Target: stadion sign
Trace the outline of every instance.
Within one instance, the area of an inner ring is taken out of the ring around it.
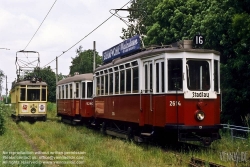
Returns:
[[[140,40],[139,35],[137,35],[133,37],[129,39],[128,39],[123,42],[119,44],[114,46],[111,48],[107,50],[103,51],[103,62],[105,63],[111,61],[116,58],[138,51],[140,48]]]

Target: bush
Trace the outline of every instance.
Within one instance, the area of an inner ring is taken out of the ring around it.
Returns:
[[[4,134],[5,130],[5,124],[4,126],[5,122],[4,115],[4,111],[3,111],[5,107],[4,108],[4,104],[1,103],[0,106],[0,135]]]

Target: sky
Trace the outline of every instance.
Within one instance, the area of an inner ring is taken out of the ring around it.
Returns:
[[[77,0],[1,0],[0,11],[0,69],[7,75],[8,91],[11,87],[11,83],[16,79],[16,52],[22,50],[39,52],[40,58],[40,67],[50,66],[53,71],[56,72],[56,63],[55,58],[58,57],[58,73],[65,75],[69,74],[69,68],[71,65],[71,61],[76,55],[76,50],[81,45],[83,50],[93,49],[93,41],[96,41],[96,50],[100,56],[103,51],[108,49],[122,42],[121,35],[122,37],[122,28],[127,28],[126,24],[118,18],[114,16],[98,28],[96,28],[112,15],[109,11],[115,12],[111,9],[120,9],[126,4],[128,4],[123,8],[126,9],[130,0]],[[124,17],[128,15],[128,11],[120,11],[118,14]],[[2,94],[5,94],[6,84],[6,80],[4,80],[2,85],[4,90]],[[63,54],[62,53],[72,47],[75,44],[75,46],[67,52]],[[95,29],[96,29],[91,35],[87,35]],[[37,30],[36,34],[31,41],[31,39]],[[81,39],[84,39],[76,45]],[[21,58],[20,54],[17,56]],[[46,20],[44,19],[47,14]]]

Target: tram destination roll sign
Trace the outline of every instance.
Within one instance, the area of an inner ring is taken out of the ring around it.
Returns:
[[[104,51],[103,52],[103,62],[106,63],[111,61],[116,58],[132,53],[138,51],[140,48],[140,40],[139,35],[137,35],[124,41],[123,42],[112,47],[111,48]]]

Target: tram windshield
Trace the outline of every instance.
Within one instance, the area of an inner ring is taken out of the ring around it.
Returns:
[[[29,86],[26,90],[26,88],[21,88],[20,91],[20,101],[46,101],[47,92],[46,90],[46,86],[42,86],[40,89],[40,87],[34,88],[29,88]],[[26,95],[26,91],[27,89],[27,93]]]
[[[203,61],[189,60],[188,60],[186,64],[187,76],[187,86],[189,90],[202,91],[208,91],[210,88],[210,77],[209,66],[209,62],[204,60]]]

